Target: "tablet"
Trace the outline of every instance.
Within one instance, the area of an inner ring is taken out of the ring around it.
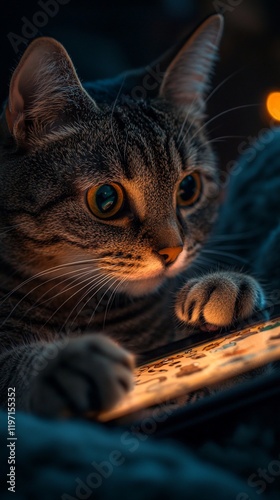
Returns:
[[[168,401],[201,391],[205,388],[217,387],[233,380],[238,376],[246,373],[280,359],[280,316],[269,321],[256,323],[223,335],[209,335],[201,334],[201,340],[198,333],[193,338],[189,337],[154,351],[142,357],[139,365],[135,370],[135,385],[133,390],[118,404],[114,408],[99,415],[98,419],[103,422],[108,422],[125,416],[134,415],[143,410],[154,407]]]

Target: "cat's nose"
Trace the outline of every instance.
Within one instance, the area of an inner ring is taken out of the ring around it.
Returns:
[[[164,248],[158,251],[158,255],[159,253],[164,259],[166,265],[169,264],[173,263],[177,258],[178,256],[182,251],[183,250],[183,246],[181,244],[180,246],[174,247]]]

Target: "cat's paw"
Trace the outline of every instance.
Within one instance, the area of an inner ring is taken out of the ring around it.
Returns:
[[[93,334],[71,340],[58,353],[55,358],[50,360],[45,368],[37,374],[31,387],[29,405],[31,411],[44,416],[57,416],[69,413],[81,414],[88,411],[98,412],[109,409],[131,389],[133,384],[133,377],[134,359],[132,355],[104,335]]]
[[[264,295],[261,287],[255,279],[249,276],[234,272],[217,272],[195,279],[191,279],[179,292],[176,299],[176,314],[179,319],[191,326],[210,331],[214,331],[225,327],[229,327],[251,316],[264,307],[265,301]]]

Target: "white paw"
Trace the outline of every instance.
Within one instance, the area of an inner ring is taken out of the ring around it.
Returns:
[[[116,404],[133,386],[133,377],[134,359],[132,355],[104,335],[92,334],[70,340],[68,344],[61,349],[55,358],[50,360],[47,366],[34,378],[30,395],[30,410],[41,415],[50,416],[57,416],[68,412],[80,414],[89,411],[97,412],[108,409]]]
[[[234,272],[217,272],[195,279],[191,279],[180,291],[177,296],[176,303],[176,311],[177,317],[185,323],[208,330],[216,330],[222,327],[228,327],[251,316],[258,310],[264,307],[265,300],[263,292],[260,286],[256,280],[249,276]]]

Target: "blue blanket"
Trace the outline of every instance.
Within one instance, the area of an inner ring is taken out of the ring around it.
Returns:
[[[258,497],[244,481],[221,467],[214,466],[197,458],[191,451],[170,441],[155,441],[152,436],[138,436],[132,434],[130,430],[108,428],[100,424],[81,421],[48,421],[18,412],[16,416],[16,432],[17,440],[8,440],[7,415],[3,410],[0,414],[1,444],[1,480],[0,499],[75,500],[79,499],[126,500],[184,499],[197,500],[253,500]],[[7,490],[13,487],[13,472],[15,472],[15,493]],[[12,463],[15,456],[15,471],[9,469],[14,465],[8,465],[8,457]]]

